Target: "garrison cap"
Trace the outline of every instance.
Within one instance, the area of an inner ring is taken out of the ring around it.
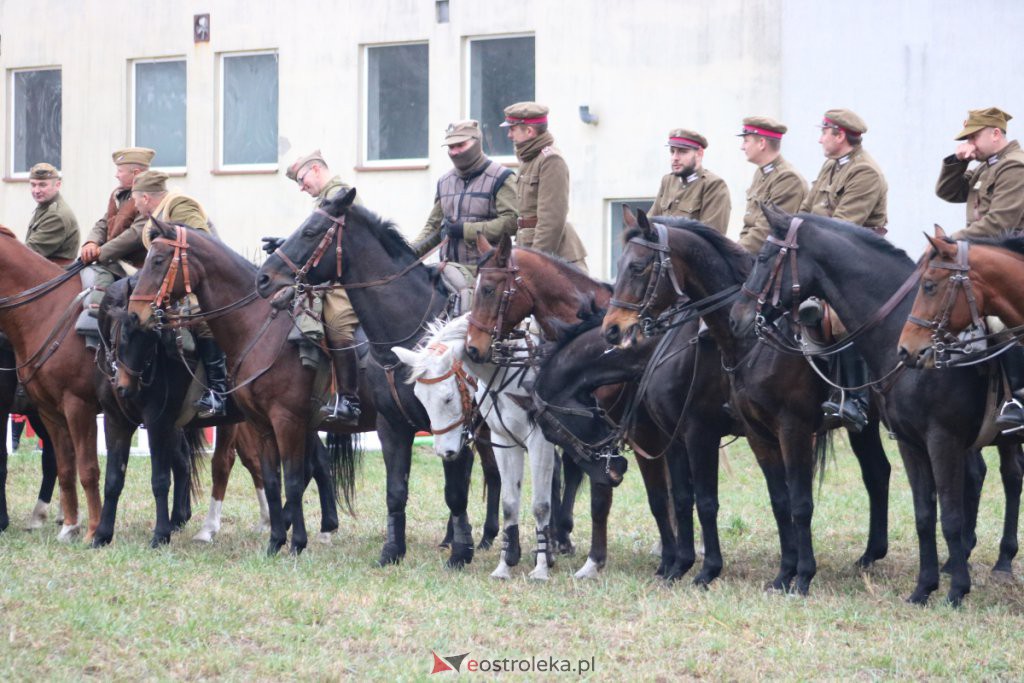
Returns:
[[[841,129],[856,135],[861,135],[867,132],[868,128],[866,123],[855,113],[846,109],[833,109],[825,112],[821,125],[822,128],[826,128]]]
[[[1005,132],[1007,128],[1007,124],[1013,117],[1009,114],[995,107],[990,107],[985,109],[969,110],[968,117],[963,123],[964,127],[955,139],[958,140],[963,140],[976,132],[988,127],[992,127],[999,128]]]
[[[53,165],[43,162],[35,165],[29,170],[29,178],[34,180],[57,179],[61,177],[59,172]]]
[[[706,149],[708,145],[706,138],[702,135],[694,131],[680,128],[669,131],[667,146],[677,148]]]
[[[765,116],[751,116],[743,119],[743,125],[741,133],[737,136],[758,135],[769,138],[780,139],[788,130],[787,126],[772,118]]]
[[[299,182],[298,176],[305,167],[314,162],[317,162],[326,168],[328,168],[319,148],[308,155],[300,158],[293,163],[286,171],[286,176],[292,181]]]
[[[448,146],[462,143],[471,140],[482,140],[482,133],[480,129],[478,121],[470,119],[463,121],[451,123],[446,130],[446,136],[442,146]]]
[[[132,189],[133,192],[139,192],[158,193],[167,191],[166,183],[169,177],[166,173],[159,171],[147,171],[139,174],[135,177]]]
[[[130,147],[113,152],[112,157],[115,165],[128,164],[134,164],[149,167],[156,153],[155,150],[141,147]]]
[[[529,125],[548,124],[549,107],[535,102],[520,102],[509,106],[504,109],[505,120],[499,127],[509,127],[521,124]]]

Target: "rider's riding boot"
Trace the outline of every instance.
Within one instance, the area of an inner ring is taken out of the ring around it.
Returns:
[[[320,410],[325,422],[337,424],[341,426],[355,426],[358,422],[361,412],[358,394],[358,379],[359,375],[358,354],[355,345],[351,339],[342,341],[340,347],[331,351],[337,389],[337,395]]]
[[[1016,432],[1024,428],[1024,406],[1022,402],[1024,398],[1024,347],[1016,346],[1000,356],[1001,365],[1012,394],[1011,399],[1004,403],[995,421],[997,427],[1004,433]]]
[[[868,424],[869,418],[867,413],[869,400],[866,388],[854,390],[834,390],[827,401],[821,405],[825,415],[825,424],[829,427],[842,425],[857,434]],[[868,383],[867,365],[852,346],[839,353],[839,385],[856,387]]]
[[[212,338],[197,337],[196,342],[197,353],[206,370],[206,384],[208,391],[194,404],[198,411],[197,417],[202,419],[226,415],[226,406],[224,398],[228,390],[227,385],[227,373],[225,357]]]

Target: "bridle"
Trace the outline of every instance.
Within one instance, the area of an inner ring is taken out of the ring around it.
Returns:
[[[477,379],[465,371],[462,361],[456,358],[452,360],[452,364],[448,371],[438,377],[430,378],[419,377],[415,380],[419,383],[429,385],[437,384],[453,377],[455,378],[456,386],[460,396],[461,408],[461,415],[457,420],[442,428],[435,428],[431,425],[431,433],[435,435],[445,434],[461,426],[465,432],[464,437],[470,433],[473,425],[476,408],[474,397],[478,386]],[[449,348],[442,343],[436,342],[429,345],[426,349],[439,356],[444,354]]]
[[[778,310],[781,299],[782,278],[780,274],[785,264],[787,253],[790,257],[792,304],[792,319],[796,321],[800,298],[800,286],[797,263],[797,251],[799,247],[797,241],[798,231],[803,222],[800,218],[792,217],[785,239],[781,240],[771,233],[766,241],[780,247],[765,283],[759,292],[754,292],[744,284],[740,290],[743,294],[756,300],[755,313],[755,327],[760,338],[762,330],[768,325],[763,309],[771,296],[771,307]]]
[[[329,248],[333,239],[335,243],[335,269],[333,275],[326,280],[331,281],[340,278],[342,273],[342,239],[346,214],[343,213],[340,217],[334,217],[321,208],[317,208],[314,212],[327,218],[332,224],[325,232],[317,246],[303,265],[299,268],[279,246],[274,252],[291,270],[294,275],[299,295],[303,294],[308,273],[319,265],[322,258]]]
[[[616,423],[600,407],[585,410],[550,404],[540,397],[534,389],[532,393],[533,402],[539,407],[531,416],[538,424],[542,423],[562,441],[571,445],[571,456],[574,452],[584,459],[593,461],[601,459],[606,460],[605,473],[609,472],[611,459],[624,457],[620,451],[620,445],[624,438],[624,427]],[[610,428],[609,434],[596,442],[586,442],[578,437],[555,416],[559,413],[593,419],[599,416]]]
[[[969,274],[970,270],[969,259],[969,243],[965,240],[958,240],[956,261],[938,260],[939,256],[929,260],[928,267],[949,270],[948,284],[939,311],[933,319],[929,321],[912,315],[908,316],[908,321],[931,331],[932,347],[936,354],[944,354],[952,350],[960,350],[963,345],[958,335],[950,331],[948,327],[960,291],[962,291],[969,308],[973,325],[980,329],[984,329],[975,294]]]
[[[520,269],[515,262],[514,250],[509,253],[507,265],[503,267],[495,266],[482,266],[477,269],[478,275],[487,272],[498,272],[503,274],[504,282],[493,326],[489,327],[478,321],[471,312],[467,317],[468,325],[490,335],[492,352],[491,362],[496,365],[508,367],[529,365],[537,359],[536,349],[527,330],[514,328],[507,333],[503,333],[506,317],[513,299],[520,291],[530,297],[531,303],[536,301],[536,297],[520,274]],[[515,344],[519,340],[525,340],[525,346]]]

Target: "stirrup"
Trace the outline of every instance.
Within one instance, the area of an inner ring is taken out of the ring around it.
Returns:
[[[214,417],[218,417],[226,415],[226,403],[212,390],[209,391],[193,405],[198,409],[197,417],[204,419]]]
[[[1005,428],[1000,428],[1000,434],[1011,434],[1024,429],[1024,421],[1021,421],[1018,416],[1013,415],[1014,409],[1020,413],[1024,413],[1024,407],[1018,399],[1014,397],[1004,403],[1000,410],[999,414],[995,419],[996,426],[1000,426],[1000,422],[1010,425]]]
[[[321,408],[320,412],[324,419],[336,423],[353,425],[357,423],[361,413],[361,409],[359,405],[343,394],[339,393],[334,395],[334,400]]]

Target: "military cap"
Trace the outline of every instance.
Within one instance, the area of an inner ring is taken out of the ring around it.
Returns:
[[[679,128],[669,131],[667,146],[677,148],[706,149],[708,145],[706,138],[701,134],[691,130]]]
[[[509,127],[521,124],[531,125],[548,124],[549,107],[535,102],[520,102],[509,106],[504,109],[505,121],[499,127]]]
[[[833,109],[825,112],[821,125],[822,128],[828,128],[841,129],[853,134],[861,135],[867,132],[868,128],[865,122],[855,113],[849,110],[843,109]]]
[[[29,174],[30,179],[38,180],[53,179],[58,179],[61,177],[59,171],[52,165],[48,163],[42,162],[36,164],[30,169]]]
[[[471,119],[450,124],[446,130],[446,135],[443,146],[448,146],[462,143],[471,140],[482,140],[482,135],[478,121]]]
[[[955,140],[963,140],[976,132],[988,127],[992,127],[999,128],[1005,132],[1007,128],[1007,124],[1013,117],[1009,114],[995,107],[991,107],[985,109],[969,110],[968,117],[963,123],[964,127]]]
[[[169,177],[166,173],[159,171],[147,171],[139,174],[135,177],[132,189],[133,192],[139,192],[158,193],[167,191],[166,183]]]
[[[148,167],[156,153],[153,149],[138,147],[130,147],[113,152],[112,157],[115,165],[130,164],[135,164]]]
[[[766,116],[751,116],[743,119],[743,125],[741,133],[737,136],[756,135],[777,139],[781,139],[788,129],[785,125],[776,120]]]
[[[319,148],[308,155],[302,157],[295,161],[286,171],[286,176],[295,182],[299,182],[299,175],[305,167],[315,162],[317,162],[326,168],[327,166]]]

